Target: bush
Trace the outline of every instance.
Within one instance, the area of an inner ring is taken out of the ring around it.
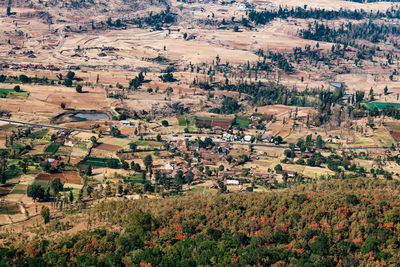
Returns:
[[[82,93],[82,86],[81,85],[77,85],[76,88],[76,92],[81,93]]]

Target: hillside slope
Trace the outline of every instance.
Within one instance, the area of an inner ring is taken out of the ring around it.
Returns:
[[[23,234],[2,235],[4,247],[0,249],[1,265],[63,265],[72,263],[84,266],[156,265],[171,266],[184,266],[207,265],[211,266],[242,265],[281,265],[288,263],[298,266],[351,266],[371,264],[399,264],[400,213],[399,181],[355,179],[347,180],[321,181],[315,184],[297,186],[288,192],[260,194],[256,193],[223,195],[215,195],[205,194],[154,200],[145,199],[137,201],[107,201],[88,210],[82,210],[91,231],[81,231],[76,234],[53,238],[48,235],[50,227],[54,227],[55,220],[48,226],[35,230],[38,235],[32,240],[25,238]],[[104,225],[99,229],[95,225]]]

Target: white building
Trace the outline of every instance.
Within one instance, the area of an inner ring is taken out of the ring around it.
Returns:
[[[170,171],[174,170],[174,167],[169,163],[167,163],[164,167],[165,170],[172,170]]]

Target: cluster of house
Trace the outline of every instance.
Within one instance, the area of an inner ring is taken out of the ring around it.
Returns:
[[[246,135],[242,137],[238,135],[232,134],[226,132],[222,134],[222,138],[221,139],[225,142],[235,142],[248,143],[253,141],[254,139],[255,141],[255,137],[251,135]],[[273,135],[266,133],[264,134],[263,134],[260,141],[267,143],[273,143],[274,141]]]
[[[60,68],[54,65],[32,64],[33,63],[25,64],[21,64],[5,62],[1,62],[3,63],[0,63],[0,68],[5,69],[9,68],[10,69],[17,69],[15,70],[24,69],[38,69],[42,70],[59,71],[60,69]]]

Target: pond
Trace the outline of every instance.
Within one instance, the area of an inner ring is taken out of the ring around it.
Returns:
[[[109,118],[109,116],[107,114],[103,113],[77,113],[72,116],[72,117],[83,120],[108,120]]]

